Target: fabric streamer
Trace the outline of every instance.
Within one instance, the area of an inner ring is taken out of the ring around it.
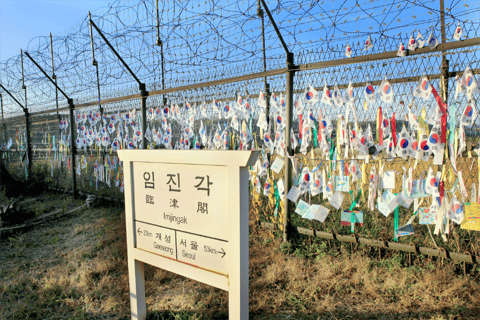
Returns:
[[[378,108],[377,117],[377,128],[376,132],[377,136],[377,139],[379,146],[383,146],[383,138],[382,121],[383,121],[382,116],[383,118],[382,108],[380,107]]]
[[[393,144],[395,148],[397,145],[396,125],[395,114],[395,112],[394,112],[391,119],[391,129],[393,140]]]
[[[441,120],[441,143],[446,143],[446,133],[447,115],[447,111],[445,103],[444,103],[436,90],[433,86],[431,86],[432,90],[432,92],[442,113]]]
[[[351,195],[352,203],[350,207],[349,206],[349,210],[351,213],[351,233],[354,233],[354,227],[356,220],[355,215],[353,211],[354,207],[356,206],[359,199],[361,195],[361,191],[359,191],[355,199],[354,200],[353,191],[349,191],[350,195]]]
[[[278,209],[280,202],[280,195],[275,179],[274,182],[274,194],[276,201],[274,214],[276,218],[278,215]]]
[[[299,137],[300,141],[302,138],[302,134],[303,126],[302,128],[303,122],[303,115],[299,115]]]
[[[398,242],[398,234],[397,230],[399,227],[399,206],[397,206],[394,211],[394,241]]]

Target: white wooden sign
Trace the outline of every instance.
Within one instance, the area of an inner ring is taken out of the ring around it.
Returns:
[[[129,276],[132,319],[146,319],[144,263],[152,265],[216,287],[229,292],[229,319],[248,319],[248,286],[249,268],[248,235],[249,183],[247,166],[254,166],[259,152],[243,151],[189,151],[167,150],[119,150],[118,154],[123,163],[125,175],[124,180]]]

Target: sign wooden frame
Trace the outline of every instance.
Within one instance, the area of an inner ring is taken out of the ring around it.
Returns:
[[[124,172],[126,228],[131,309],[131,319],[146,319],[144,263],[202,282],[229,292],[229,319],[248,319],[249,283],[249,228],[248,224],[249,204],[249,176],[247,167],[255,165],[259,151],[206,151],[152,150],[119,150],[118,155],[123,162]],[[227,212],[228,218],[227,232],[228,236],[227,253],[227,273],[223,274],[182,262],[140,249],[136,247],[137,230],[135,230],[135,193],[134,168],[137,164],[157,166],[162,164],[179,166],[194,165],[200,169],[206,166],[220,166],[226,169],[227,175],[227,182],[226,189],[228,208]]]

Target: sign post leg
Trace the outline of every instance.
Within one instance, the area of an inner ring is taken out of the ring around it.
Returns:
[[[228,177],[229,193],[228,198],[229,222],[228,220],[229,236],[229,265],[228,271],[229,277],[229,319],[248,319],[249,315],[249,242],[248,238],[249,234],[248,215],[249,215],[248,172],[246,167],[228,167]]]
[[[131,320],[145,320],[146,318],[145,288],[144,263],[129,257],[129,267],[128,265],[129,273],[130,301],[131,303]]]

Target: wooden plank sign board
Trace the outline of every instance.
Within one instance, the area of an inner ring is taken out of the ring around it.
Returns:
[[[258,151],[190,151],[166,150],[119,150],[118,154],[124,166],[125,201],[131,312],[131,319],[146,319],[144,263],[202,282],[229,292],[229,319],[248,319],[248,290],[249,268],[248,233],[249,185],[248,166],[254,166],[258,156]]]

